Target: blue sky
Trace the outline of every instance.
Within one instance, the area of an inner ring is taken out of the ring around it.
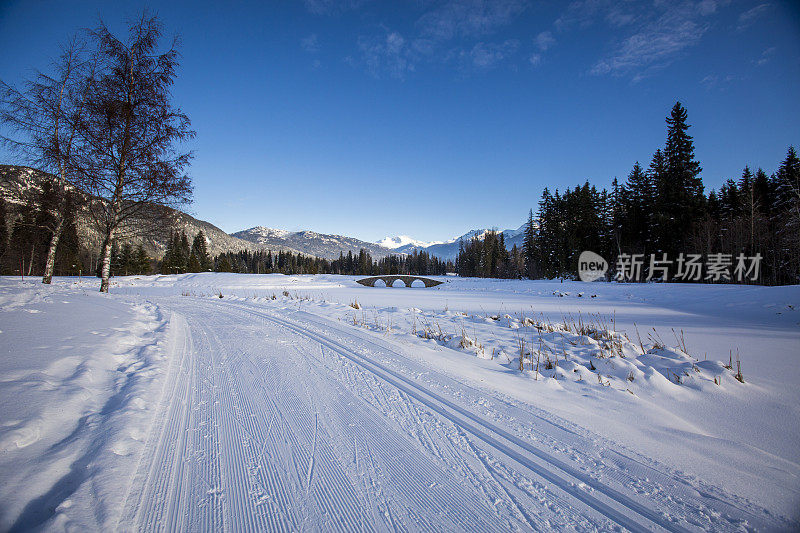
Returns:
[[[191,213],[230,232],[257,225],[344,234],[372,241],[398,232],[427,240],[450,238],[475,227],[519,227],[545,187],[564,189],[586,180],[607,187],[615,175],[623,180],[636,160],[646,164],[665,138],[664,118],[677,99],[686,105],[706,186],[715,188],[749,164],[772,172],[790,144],[800,146],[800,8],[796,2],[718,0],[627,2],[582,0],[566,3],[517,0],[379,1],[181,2],[24,1],[0,0],[0,80],[16,83],[56,55],[58,42],[101,17],[113,28],[123,31],[123,22],[147,5],[163,19],[169,33],[181,33],[183,62],[173,94],[199,134],[190,147],[197,153],[190,172],[197,187]]]

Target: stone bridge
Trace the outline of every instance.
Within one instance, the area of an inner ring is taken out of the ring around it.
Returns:
[[[376,281],[383,280],[387,287],[392,287],[396,280],[402,280],[406,287],[410,288],[415,280],[423,281],[425,287],[432,287],[441,284],[443,282],[424,277],[408,275],[384,275],[380,276],[368,277],[357,281],[357,283],[373,288]]]

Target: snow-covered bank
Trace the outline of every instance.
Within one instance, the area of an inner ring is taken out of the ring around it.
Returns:
[[[57,529],[99,530],[114,526],[127,488],[123,481],[129,478],[141,452],[155,401],[153,394],[168,358],[164,357],[166,320],[153,305],[124,303],[81,289],[63,281],[49,288],[35,281],[20,283],[17,279],[0,278],[0,445],[0,530],[27,530],[44,525]]]
[[[0,365],[1,400],[25,396],[25,402],[0,411],[1,527],[70,524],[93,528],[119,524],[125,528],[172,524],[194,527],[249,523],[267,527],[344,526],[359,518],[388,528],[394,519],[415,530],[436,517],[417,507],[414,498],[429,485],[440,509],[448,509],[457,491],[466,515],[504,529],[533,527],[537,515],[543,527],[606,528],[611,522],[726,530],[738,527],[796,527],[800,497],[800,392],[796,384],[800,376],[800,287],[593,284],[440,278],[448,282],[434,289],[368,288],[355,284],[355,277],[212,274],[115,278],[109,296],[98,295],[96,279],[59,278],[53,287],[0,277],[0,336],[5,350]],[[38,440],[20,449],[17,440],[60,408],[63,427],[45,426]],[[464,477],[466,489],[425,477],[444,469]],[[402,467],[418,476],[403,484],[392,460],[399,452],[406,458]],[[587,493],[614,501],[594,504],[568,483],[587,483]],[[329,490],[343,490],[340,503],[325,499]],[[529,459],[535,455],[550,465],[543,473]],[[745,383],[734,379],[738,351]],[[479,493],[495,502],[488,515]],[[643,514],[635,511],[636,501],[647,504]],[[28,470],[16,474],[16,459]],[[518,371],[521,347],[525,371]],[[555,496],[563,509],[549,506]]]

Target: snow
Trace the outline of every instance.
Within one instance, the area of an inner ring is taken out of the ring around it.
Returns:
[[[0,315],[2,371],[0,375],[0,470],[3,480],[0,484],[0,529],[30,529],[45,523],[55,529],[95,529],[113,522],[117,505],[124,497],[125,484],[118,484],[117,474],[124,479],[138,458],[152,413],[151,391],[167,361],[156,347],[164,339],[166,322],[154,305],[122,303],[62,284],[49,288],[33,282],[7,284],[0,285]]]
[[[273,237],[284,238],[291,233],[287,230],[270,228],[261,226],[257,226],[244,231],[250,232],[263,238],[268,238]]]
[[[641,529],[768,530],[798,528],[800,413],[800,287],[629,284],[439,278],[446,283],[435,288],[367,288],[354,283],[358,277],[208,274],[114,278],[110,296],[96,293],[96,280],[59,278],[52,287],[0,277],[0,477],[0,529],[153,529],[157,528],[270,530],[279,529],[454,529]],[[745,382],[735,380],[737,355]],[[523,372],[518,371],[520,347],[525,355]]]
[[[423,248],[436,244],[441,244],[445,241],[421,241],[406,235],[399,235],[397,236],[388,236],[378,241],[377,244],[389,249],[394,249],[407,246]]]

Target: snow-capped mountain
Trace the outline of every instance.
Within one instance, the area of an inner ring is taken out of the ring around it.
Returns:
[[[481,239],[490,229],[475,229],[457,237],[444,241],[424,243],[407,236],[388,237],[378,242],[382,246],[388,248],[394,253],[403,253],[410,254],[415,250],[419,252],[424,251],[445,260],[453,260],[457,257],[459,249],[459,242],[467,242],[476,237]],[[508,229],[502,231],[506,245],[509,250],[515,245],[521,248],[524,238],[524,225],[515,230]]]
[[[466,242],[475,237],[481,238],[489,229],[476,229],[446,241],[422,241],[406,235],[388,236],[377,243],[373,243],[346,236],[303,231],[294,232],[260,226],[229,234],[210,223],[196,218],[177,210],[171,210],[170,223],[165,225],[162,231],[144,238],[140,237],[132,240],[132,244],[142,243],[149,256],[160,258],[163,254],[172,230],[185,231],[190,239],[201,229],[206,235],[209,251],[213,255],[228,251],[257,250],[285,251],[332,259],[349,252],[356,254],[363,248],[375,259],[392,254],[410,254],[415,251],[424,251],[445,260],[453,260],[457,257],[460,241]],[[19,199],[41,189],[42,180],[56,179],[52,175],[26,167],[7,165],[0,165],[0,196],[6,200],[12,211],[22,203]],[[100,236],[85,211],[80,211],[78,229],[81,240],[85,245],[97,248],[100,244]],[[515,243],[520,248],[524,237],[524,226],[516,230],[506,230],[502,232],[509,251]],[[12,213],[9,213],[8,224],[13,222]]]
[[[349,237],[338,235],[322,234],[307,230],[295,232],[259,226],[233,233],[231,236],[257,244],[268,249],[276,249],[283,247],[294,249],[306,254],[329,259],[337,259],[341,255],[350,252],[356,254],[362,249],[366,250],[373,258],[382,258],[394,252],[390,249],[376,244]]]
[[[376,243],[383,247],[394,250],[407,247],[418,248],[424,248],[436,244],[441,244],[443,241],[431,241],[429,242],[417,240],[407,235],[399,235],[395,236],[388,236]]]
[[[185,231],[190,241],[201,229],[205,234],[209,253],[213,256],[223,252],[244,250],[257,251],[263,248],[254,243],[236,238],[210,223],[193,217],[185,212],[169,209],[170,214],[164,227],[146,236],[138,236],[131,239],[133,245],[142,244],[147,254],[152,257],[161,258],[166,250],[172,230]],[[9,210],[7,223],[12,223],[15,209],[25,201],[20,200],[29,197],[36,199],[36,194],[41,191],[43,182],[47,180],[56,180],[55,176],[39,170],[23,166],[0,164],[0,197],[6,201]],[[84,207],[79,211],[77,225],[78,234],[83,245],[97,249],[103,240],[87,211]],[[274,246],[273,251],[289,251],[294,253],[297,251],[288,246]]]

